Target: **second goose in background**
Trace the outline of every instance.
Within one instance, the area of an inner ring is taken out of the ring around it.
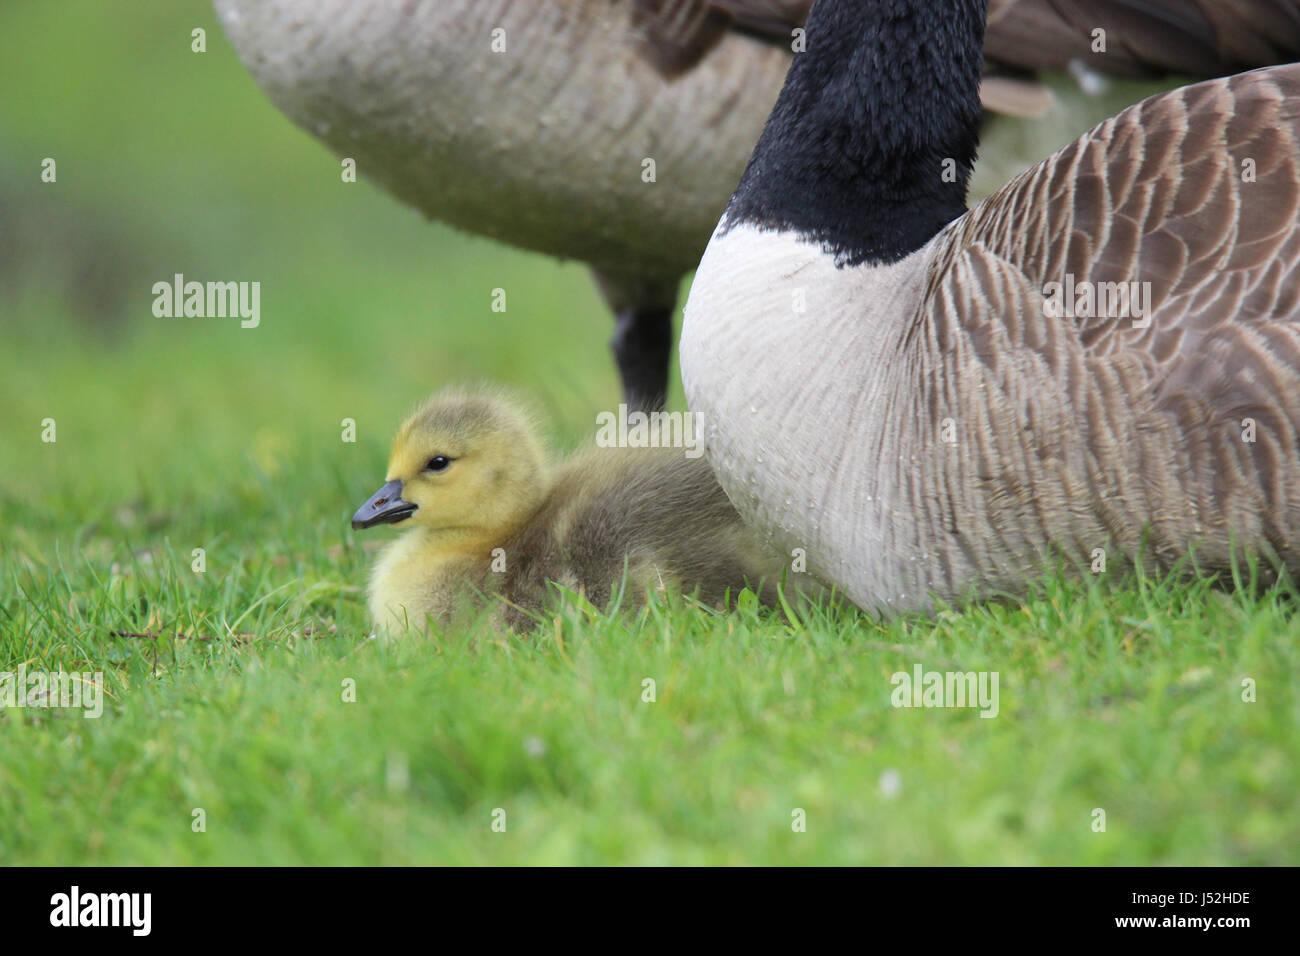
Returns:
[[[613,349],[628,404],[642,409],[662,405],[669,378],[674,312],[681,278],[695,266],[770,112],[791,59],[792,31],[803,21],[807,0],[215,0],[227,33],[256,82],[286,115],[341,156],[355,159],[358,172],[430,217],[513,245],[591,264],[616,319]],[[1051,110],[1052,98],[1026,71],[1083,71],[1131,76],[1213,76],[1300,57],[1300,0],[995,0],[991,15],[985,105],[992,113],[1047,116],[993,127],[1003,146],[989,153],[986,192],[1137,96],[1121,90],[1120,101],[1101,113],[1082,95]],[[1105,30],[1105,51],[1095,47],[1094,30]],[[888,8],[864,2],[876,17]]]
[[[680,360],[689,403],[704,418],[706,449],[722,484],[742,514],[781,549],[805,548],[810,568],[863,607],[915,610],[973,595],[1025,593],[1053,553],[1088,562],[1100,550],[1114,569],[1142,557],[1161,569],[1192,553],[1206,571],[1227,570],[1238,547],[1300,573],[1300,65],[1266,69],[1158,95],[1117,115],[966,213],[966,184],[976,150],[984,0],[819,0],[808,21],[808,52],[795,60],[760,142],[700,265],[686,309]]]

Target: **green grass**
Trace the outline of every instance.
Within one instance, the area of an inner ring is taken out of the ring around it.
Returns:
[[[346,518],[382,478],[389,432],[413,400],[451,380],[498,379],[532,393],[555,420],[559,443],[576,443],[617,393],[605,346],[610,324],[583,271],[430,226],[365,184],[341,185],[333,157],[277,114],[238,66],[204,3],[13,3],[0,8],[0,61],[16,81],[0,85],[0,206],[6,220],[0,288],[0,667],[103,671],[110,700],[97,721],[66,711],[0,711],[0,861],[7,863],[1298,863],[1299,627],[1289,594],[1222,593],[1199,584],[1045,580],[1029,602],[965,608],[930,621],[878,621],[852,611],[814,610],[796,623],[752,607],[721,614],[673,601],[616,617],[565,612],[536,632],[507,637],[486,629],[389,642],[370,640],[361,593],[371,544],[391,534],[353,535]],[[150,285],[179,271],[195,277],[262,281],[263,324],[152,318]],[[928,670],[998,671],[1001,713],[891,707],[891,675],[920,663]],[[209,27],[209,54],[189,53],[189,29]],[[42,157],[59,159],[58,184],[38,182]],[[176,632],[209,640],[114,636],[114,632]],[[494,287],[508,289],[509,311],[490,312]],[[342,418],[358,421],[357,443],[340,441]],[[57,443],[40,441],[44,418],[57,420]],[[190,570],[196,547],[206,549],[207,572]],[[1255,680],[1257,701],[1242,702],[1242,679]],[[1092,831],[1094,807],[1106,810],[1106,832]],[[791,830],[794,809],[806,811],[806,833]],[[191,830],[194,809],[206,812],[206,833]],[[655,680],[656,701],[642,701],[644,680]],[[492,830],[495,809],[505,810],[506,832]]]

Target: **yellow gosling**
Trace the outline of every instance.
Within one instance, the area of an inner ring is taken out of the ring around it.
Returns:
[[[378,629],[424,628],[430,618],[444,623],[496,596],[505,622],[517,627],[552,600],[552,581],[581,594],[598,607],[606,607],[626,577],[628,594],[639,595],[651,590],[674,590],[716,605],[748,585],[774,598],[784,564],[742,524],[703,458],[688,458],[681,448],[592,448],[551,469],[534,420],[519,404],[495,392],[456,390],[440,392],[415,411],[399,428],[391,452],[385,485],[354,514],[352,527],[359,529],[389,522],[406,531],[380,554],[369,585],[369,610]]]

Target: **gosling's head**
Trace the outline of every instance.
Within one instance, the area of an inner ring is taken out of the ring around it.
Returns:
[[[359,529],[385,523],[443,531],[457,531],[473,538],[507,531],[528,517],[546,494],[549,479],[543,450],[533,420],[518,404],[498,394],[482,391],[446,390],[426,401],[399,428],[392,447],[385,484],[352,517],[352,528]]]

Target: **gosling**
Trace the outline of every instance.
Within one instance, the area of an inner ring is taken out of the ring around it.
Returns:
[[[431,619],[444,625],[495,598],[500,621],[515,629],[525,625],[552,600],[552,582],[579,594],[598,607],[607,607],[616,594],[672,590],[718,606],[748,586],[771,600],[785,570],[782,560],[745,527],[702,457],[688,458],[682,448],[594,448],[551,470],[533,418],[518,403],[490,391],[447,390],[429,399],[400,426],[392,446],[386,482],[352,517],[354,530],[389,523],[407,531],[381,552],[368,587],[368,605],[377,630],[425,629]]]

